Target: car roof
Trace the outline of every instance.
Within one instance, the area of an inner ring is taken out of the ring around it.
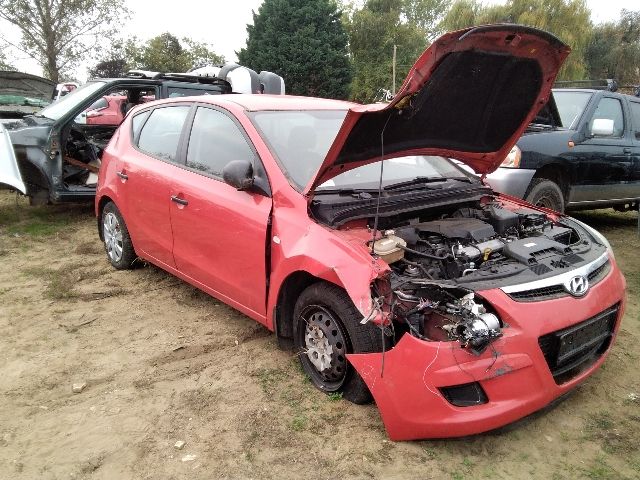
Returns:
[[[600,91],[606,91],[601,89],[578,88],[558,87],[554,87],[551,91],[577,92],[590,93],[594,93]]]
[[[249,94],[225,94],[221,95],[192,97],[189,99],[205,103],[220,104],[230,102],[238,105],[248,111],[291,110],[345,110],[357,105],[355,103],[339,100],[310,97],[283,95]]]

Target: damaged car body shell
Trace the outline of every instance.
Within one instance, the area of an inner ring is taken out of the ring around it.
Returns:
[[[445,157],[457,158],[483,175],[497,168],[548,97],[557,72],[570,49],[546,32],[515,25],[494,25],[445,34],[420,57],[390,105],[362,105],[323,99],[238,95],[164,100],[134,107],[107,146],[98,182],[96,209],[100,234],[109,252],[105,208],[113,221],[116,206],[127,226],[136,254],[229,304],[276,332],[280,346],[295,345],[301,359],[328,376],[336,358],[372,393],[391,440],[470,435],[503,426],[544,407],[580,383],[600,366],[616,336],[624,309],[624,281],[606,239],[578,221],[494,192]],[[249,161],[240,164],[247,176],[235,185],[224,175],[207,175],[189,166],[188,153],[200,113],[211,110],[233,121]],[[186,105],[189,112],[180,131],[177,158],[169,162],[146,154],[137,142],[155,112]],[[309,319],[299,301],[316,284],[326,284],[325,295],[338,289],[345,295],[351,328],[331,327],[331,309],[319,309]],[[325,392],[339,391],[337,382],[311,380]],[[359,331],[366,331],[365,347],[346,349],[344,343],[355,345]],[[308,140],[317,132],[330,132],[322,146]]]

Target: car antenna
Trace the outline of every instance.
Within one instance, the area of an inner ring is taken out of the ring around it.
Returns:
[[[375,244],[378,229],[379,215],[379,210],[382,192],[382,187],[384,167],[384,134],[387,126],[389,122],[390,118],[393,113],[393,109],[386,120],[380,135],[381,154],[380,167],[380,172],[378,190],[378,194],[377,198],[375,215],[374,220],[373,231],[371,243],[371,251],[374,252],[374,242]]]

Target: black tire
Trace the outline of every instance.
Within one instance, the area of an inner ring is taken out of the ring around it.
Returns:
[[[341,392],[345,399],[357,404],[371,403],[372,396],[365,382],[345,358],[346,353],[382,352],[381,330],[372,323],[361,324],[362,317],[346,293],[335,285],[319,281],[305,289],[297,300],[294,310],[294,320],[293,331],[295,348],[303,368],[315,386],[326,393]],[[321,355],[319,360],[317,353],[325,350],[315,348],[315,341],[324,341],[326,337],[326,343],[332,347],[330,355]],[[314,362],[324,362],[321,370]],[[316,335],[322,332],[320,340]],[[314,361],[310,358],[315,355]]]
[[[534,205],[544,207],[562,213],[564,212],[565,204],[563,192],[559,186],[554,182],[550,180],[542,178],[534,178],[531,183],[525,197],[525,200]]]
[[[109,202],[103,207],[101,218],[101,225],[103,241],[109,262],[118,270],[131,269],[137,257],[126,226],[123,217],[114,203]]]

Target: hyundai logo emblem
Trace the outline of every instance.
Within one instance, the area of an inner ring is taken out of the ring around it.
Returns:
[[[570,294],[577,297],[582,296],[587,292],[589,286],[588,279],[584,276],[574,276],[568,281],[567,288]]]

